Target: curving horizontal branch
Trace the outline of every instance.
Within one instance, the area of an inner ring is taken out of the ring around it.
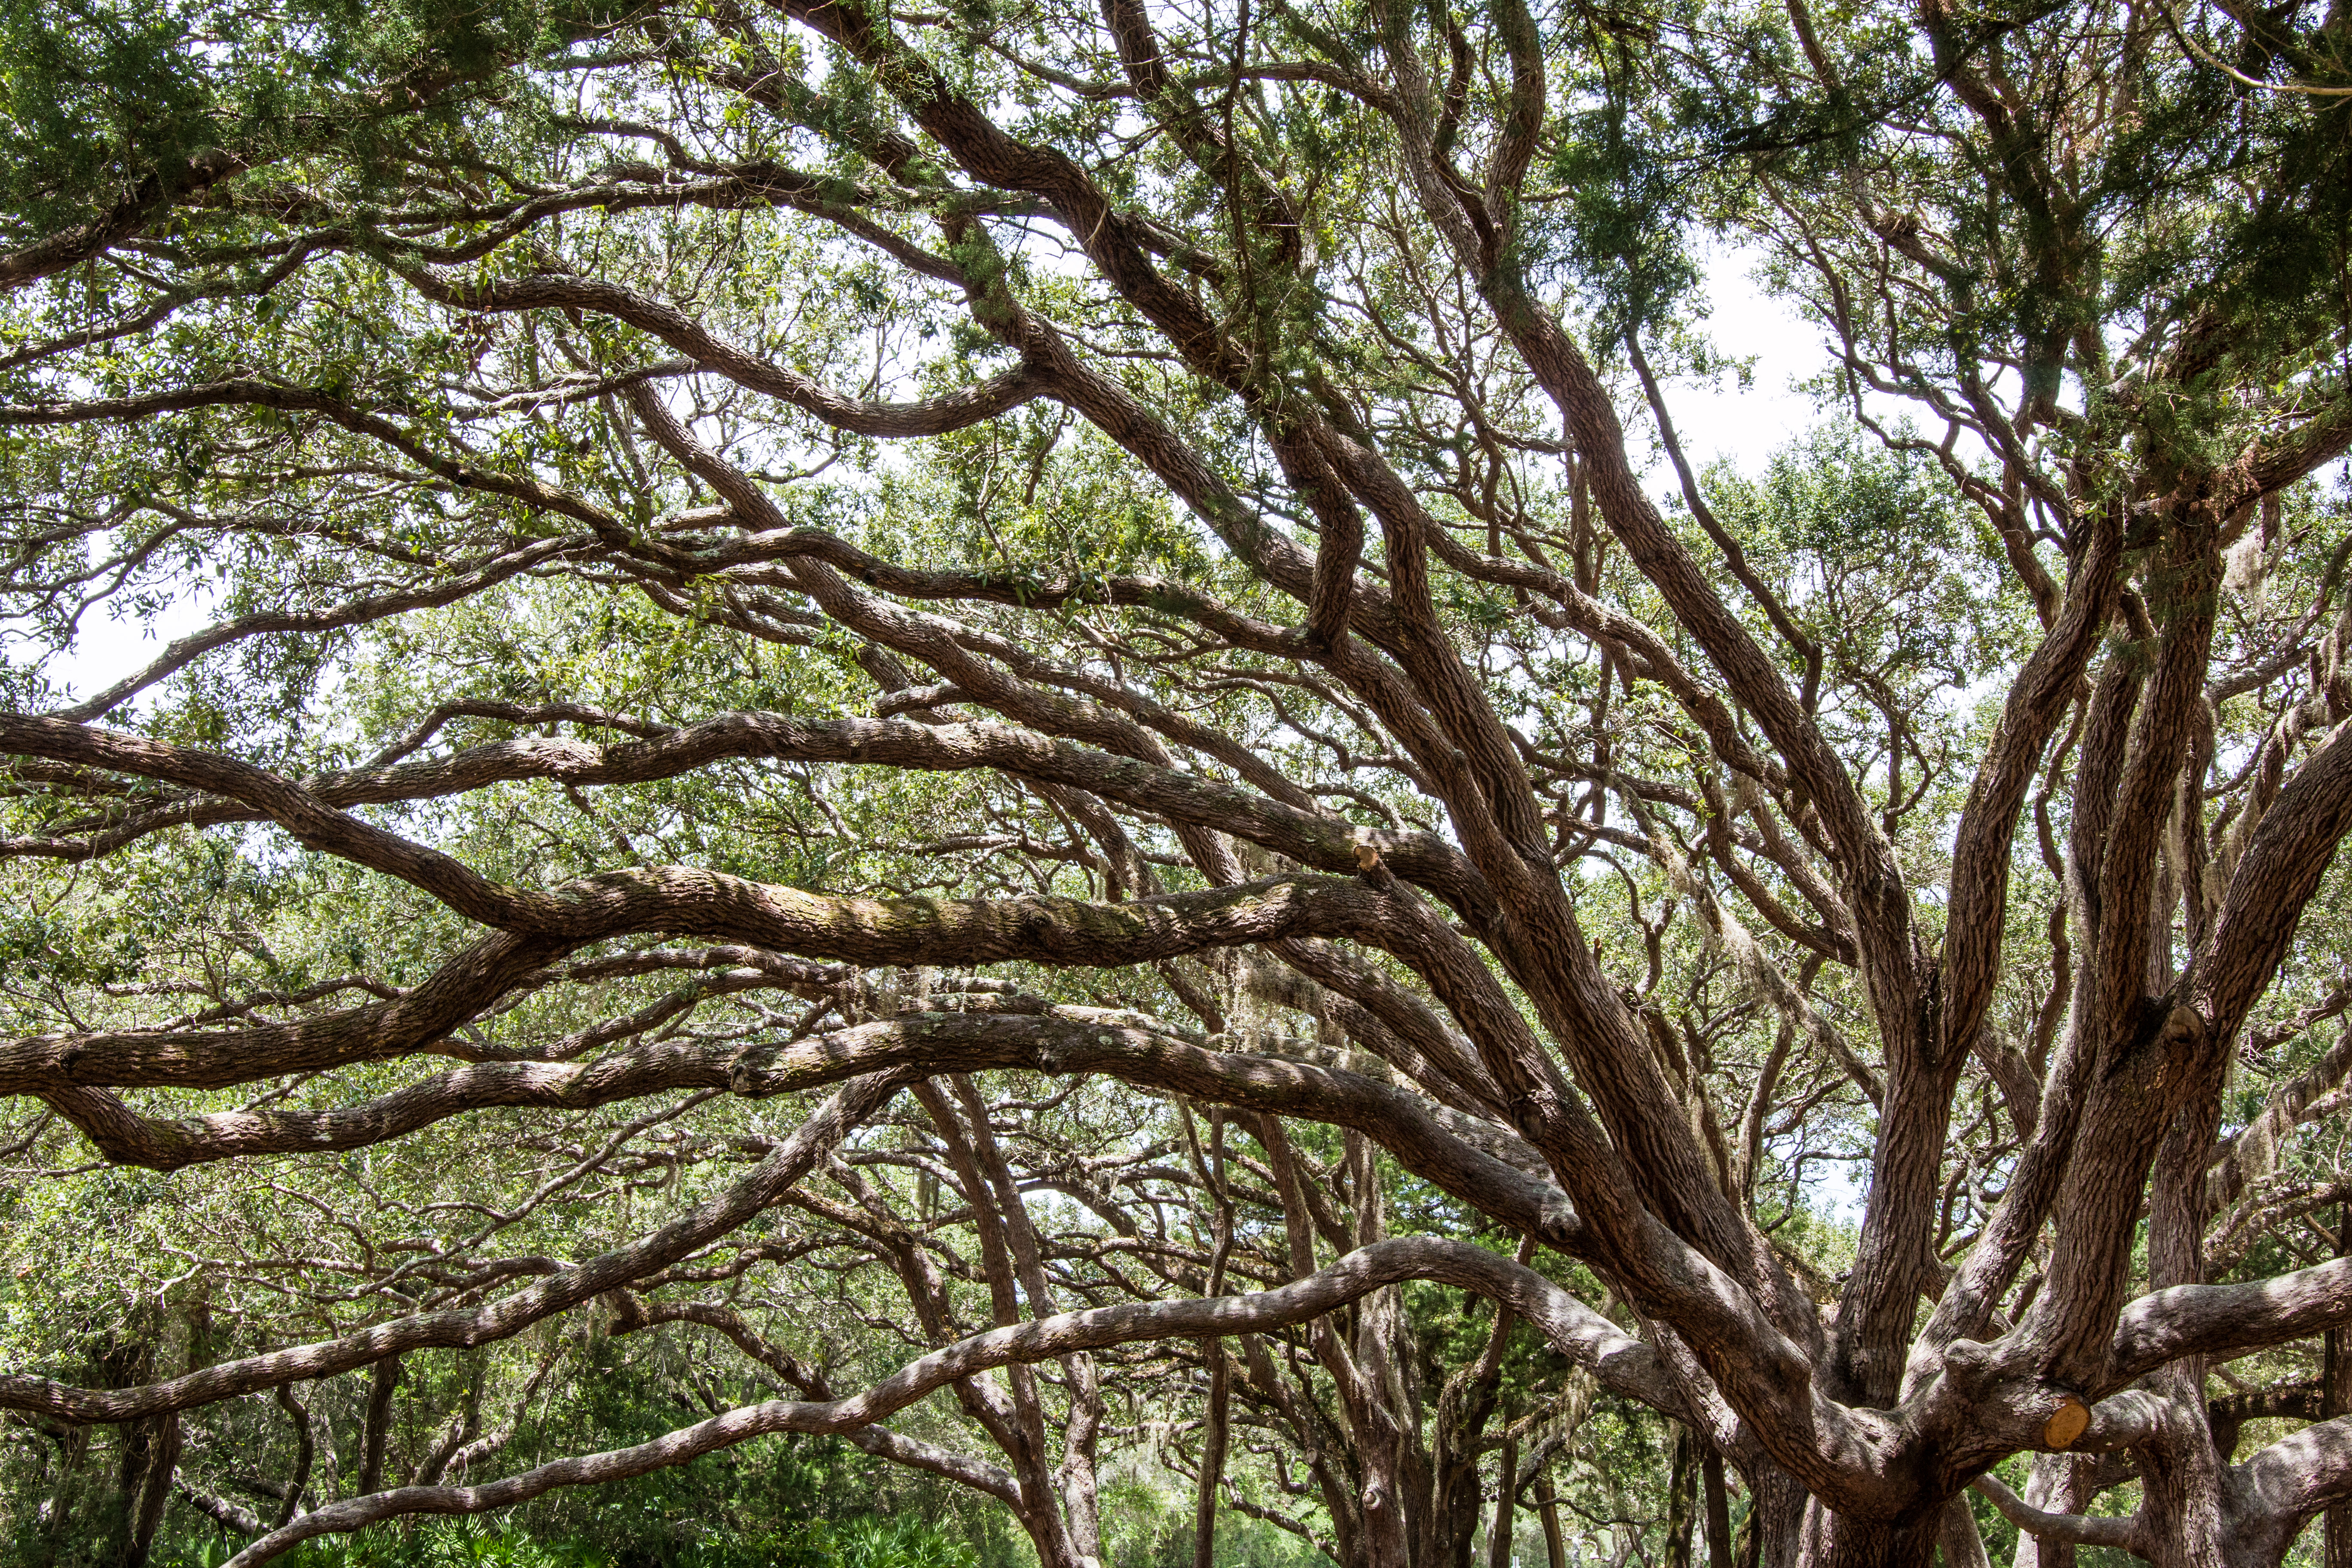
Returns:
[[[615,1338],[667,1322],[691,1322],[711,1329],[728,1338],[746,1355],[769,1368],[808,1400],[823,1402],[836,1398],[822,1373],[761,1338],[733,1307],[697,1301],[644,1304],[627,1290],[609,1298],[620,1310],[609,1330]],[[1000,1467],[874,1424],[844,1434],[847,1440],[869,1454],[940,1476],[1018,1509],[1023,1501],[1018,1479]]]
[[[542,274],[505,280],[451,282],[418,269],[401,274],[425,297],[459,310],[485,313],[545,309],[595,311],[654,336],[703,369],[790,405],[837,429],[879,438],[918,437],[946,434],[1006,413],[1047,391],[1047,379],[1035,365],[1024,364],[975,386],[917,403],[872,403],[842,396],[782,366],[773,364],[719,340],[682,310],[604,280]]]
[[[2179,1286],[2151,1292],[2124,1307],[2112,1341],[2108,1382],[2117,1387],[2154,1369],[2189,1355],[2224,1359],[2326,1331],[2352,1319],[2352,1258],[2343,1258],[2257,1281],[2235,1284]]]
[[[562,909],[538,895],[501,887],[451,857],[340,812],[293,782],[229,755],[57,719],[0,713],[0,752],[150,778],[240,801],[277,823],[305,846],[411,883],[467,918],[504,930],[530,924],[543,928],[562,918]]]
[[[866,963],[983,963],[1021,956],[1062,963],[1140,963],[1206,947],[1301,936],[1339,936],[1392,926],[1382,896],[1363,884],[1324,877],[1286,877],[1103,906],[1061,897],[958,901],[953,898],[834,898],[673,864],[608,873],[541,891],[496,883],[459,860],[337,810],[307,787],[225,754],[58,720],[0,714],[0,752],[138,775],[236,800],[284,827],[299,843],[415,885],[473,921],[583,945],[632,931],[669,931]],[[1267,802],[1268,807],[1317,824],[1319,818]]]
[[[2051,1512],[2031,1505],[1993,1475],[1978,1476],[1971,1487],[1990,1500],[2007,1521],[2022,1531],[2042,1540],[2123,1550],[2146,1559],[2153,1555],[2153,1542],[2138,1517],[2100,1517]]]
[[[1000,1068],[1100,1077],[1238,1109],[1312,1118],[1364,1132],[1404,1165],[1449,1194],[1562,1250],[1580,1254],[1590,1243],[1574,1212],[1535,1153],[1506,1127],[1472,1118],[1362,1072],[1283,1057],[1215,1050],[1120,1016],[1013,997],[1003,1012],[931,1013],[866,1024],[774,1047],[733,1047],[660,1041],[588,1064],[500,1063],[454,1068],[362,1105],[321,1110],[253,1109],[176,1120],[147,1119],[143,1131],[121,1136],[124,1152],[167,1169],[213,1160],[362,1147],[469,1110],[522,1105],[572,1110],[677,1089],[726,1089],[752,1098],[816,1089],[864,1074],[971,1072]]]
[[[477,943],[406,996],[289,1023],[177,1034],[132,1031],[25,1037],[0,1046],[0,1093],[41,1094],[63,1088],[172,1087],[213,1089],[420,1051],[507,994],[562,952],[602,939],[645,932],[690,934],[866,966],[980,964],[1013,961],[1116,968],[1209,949],[1318,935],[1400,940],[1402,921],[1389,896],[1360,882],[1319,877],[1282,878],[1105,905],[1041,895],[992,900],[842,899],[668,866],[610,874],[538,896],[569,912],[557,935],[498,933]]]
[[[224,1088],[296,1072],[316,1071],[427,1049],[507,994],[525,984],[568,945],[561,941],[499,931],[472,943],[405,994],[294,1020],[222,1029],[58,1033],[0,1042],[0,1093],[40,1095],[65,1089],[121,1087]]]
[[[221,622],[172,641],[154,660],[91,698],[58,711],[50,717],[81,722],[101,717],[211,651],[250,637],[341,629],[450,604],[545,565],[580,549],[583,540],[576,537],[535,541],[474,563],[467,571],[445,573],[427,584],[403,591],[373,595],[314,611],[270,610]]]
[[[78,1423],[119,1423],[185,1409],[299,1381],[336,1375],[415,1350],[470,1347],[505,1339],[544,1319],[634,1282],[738,1229],[775,1203],[851,1131],[919,1074],[902,1070],[871,1075],[845,1085],[746,1176],[638,1241],[551,1272],[530,1287],[478,1308],[412,1314],[337,1339],[229,1361],[161,1382],[126,1389],[89,1389],[26,1374],[0,1374],[0,1408],[27,1410]]]
[[[494,495],[583,523],[606,542],[625,546],[631,542],[631,532],[616,520],[575,494],[469,462],[464,453],[455,456],[434,450],[413,433],[376,413],[364,410],[321,391],[257,379],[238,378],[110,398],[0,405],[0,428],[70,426],[107,422],[134,422],[160,415],[211,407],[255,407],[316,415],[346,430],[395,450],[425,470],[462,489]]]
[[[2267,1557],[2249,1555],[2248,1561],[2277,1562],[2315,1512],[2352,1499],[2352,1416],[2315,1423],[2262,1449],[2234,1468],[2233,1521],[2244,1546],[2270,1550]]]
[[[508,1507],[562,1487],[604,1483],[674,1466],[761,1436],[784,1432],[845,1434],[872,1426],[952,1383],[987,1370],[1133,1342],[1262,1333],[1322,1316],[1385,1286],[1422,1279],[1475,1291],[1509,1309],[1611,1391],[1675,1415],[1685,1405],[1664,1358],[1528,1268],[1467,1244],[1428,1237],[1402,1237],[1373,1243],[1296,1282],[1255,1294],[1125,1304],[1037,1320],[984,1332],[926,1355],[859,1394],[826,1402],[777,1401],[742,1407],[633,1447],[561,1460],[499,1481],[471,1487],[413,1487],[353,1499],[313,1511],[251,1543],[231,1559],[226,1568],[255,1568],[306,1540],[414,1513],[471,1514]]]
[[[1024,779],[1082,788],[1115,802],[1182,822],[1215,826],[1321,869],[1343,873],[1356,868],[1358,847],[1372,846],[1395,873],[1433,890],[1457,907],[1489,901],[1476,873],[1454,847],[1434,834],[1369,829],[1190,771],[1115,754],[1003,722],[925,724],[901,719],[807,721],[774,711],[731,713],[654,737],[608,744],[556,737],[523,737],[466,748],[446,757],[336,772],[303,781],[302,789],[316,801],[339,809],[432,798],[520,780],[551,779],[580,786],[632,784],[666,779],[720,761],[741,758],[865,764],[937,772],[991,770]],[[250,820],[270,815],[259,803],[218,796],[162,803],[71,837],[0,846],[0,852],[38,853],[70,859],[88,858],[167,827]]]
[[[487,1343],[649,1274],[730,1232],[773,1202],[856,1122],[869,1115],[899,1086],[934,1073],[1010,1067],[1060,1073],[1089,1072],[1241,1109],[1312,1117],[1367,1133],[1407,1168],[1454,1197],[1572,1255],[1590,1251],[1591,1240],[1567,1200],[1511,1134],[1354,1071],[1279,1058],[1220,1052],[1083,1009],[1062,1009],[1052,1015],[928,1015],[868,1025],[760,1053],[657,1048],[634,1054],[680,1070],[669,1083],[712,1082],[763,1096],[853,1079],[736,1186],[641,1241],[551,1274],[526,1289],[476,1310],[416,1315],[335,1340],[246,1359],[140,1388],[92,1391],[29,1376],[0,1377],[0,1408],[26,1408],[80,1422],[124,1421],[345,1371],[409,1350]],[[465,1069],[351,1112],[236,1112],[190,1121],[226,1141],[318,1130],[323,1118],[380,1119],[449,1090],[450,1082],[496,1081],[538,1093],[551,1082],[598,1084],[597,1070],[531,1063]]]
[[[138,232],[160,212],[200,197],[215,185],[248,169],[248,155],[218,146],[204,148],[183,160],[176,159],[150,174],[100,215],[0,254],[0,290],[12,290],[83,263]]]

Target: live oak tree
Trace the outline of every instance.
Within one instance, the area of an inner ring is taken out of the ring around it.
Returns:
[[[1349,1565],[1466,1563],[1492,1473],[1503,1541],[1597,1396],[1671,1422],[1668,1535],[1774,1564],[1981,1561],[1978,1498],[2045,1564],[2104,1545],[2169,1563],[2272,1563],[2352,1489],[2339,1087],[2352,1060],[2338,840],[2352,826],[2351,534],[2338,463],[2352,437],[2352,24],[2320,5],[1440,4],[890,7],[852,0],[562,7],[94,5],[7,12],[6,474],[11,1019],[22,1354],[0,1398],[61,1456],[120,1432],[116,1548],[142,1561],[178,1488],[244,1537],[236,1568],[380,1520],[490,1510],[788,1432],[826,1433],[1001,1501],[1050,1568],[1099,1561],[1105,1456],[1191,1479],[1203,1528],[1254,1509]],[[1728,241],[1822,328],[1824,425],[1754,477],[1700,468],[1710,433],[1675,426],[1677,386],[1721,373],[1694,300],[1706,247]],[[660,1437],[495,1471],[573,1331],[733,1350],[729,1388],[778,1388]],[[268,1515],[207,1489],[227,1433],[271,1412],[299,1437]],[[155,621],[184,631],[116,685],[69,690],[56,654]],[[1849,1258],[1804,1207],[1809,1168],[1843,1158],[1867,1186]],[[817,1354],[825,1259],[866,1303],[855,1378]],[[357,1410],[352,1473],[319,1480],[306,1396]],[[1433,1287],[1493,1301],[1486,1332],[1429,1340]],[[90,1320],[112,1266],[144,1314]]]

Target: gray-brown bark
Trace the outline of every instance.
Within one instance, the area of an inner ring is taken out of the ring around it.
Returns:
[[[634,1118],[527,1201],[602,1173],[658,1121],[841,1086],[795,1132],[738,1141],[757,1164],[717,1193],[579,1262],[478,1252],[430,1277],[436,1304],[174,1376],[108,1389],[0,1373],[0,1405],[75,1422],[137,1423],[122,1531],[135,1562],[170,1494],[182,1412],[274,1389],[296,1432],[297,1457],[270,1533],[239,1559],[408,1512],[469,1512],[644,1471],[765,1432],[835,1432],[1011,1507],[1049,1568],[1101,1556],[1097,1450],[1109,1418],[1093,1351],[1139,1341],[1203,1343],[1199,1563],[1223,1507],[1324,1542],[1349,1568],[1462,1568],[1515,1313],[1615,1391],[1676,1424],[1665,1533],[1676,1561],[1727,1563],[1727,1465],[1756,1561],[1979,1561],[1971,1485],[2069,1561],[2073,1543],[2268,1562],[2316,1510],[2349,1539],[2341,1341],[2352,1261],[2239,1276],[2339,1192],[2282,1154],[2352,1063],[2298,1043],[2343,1006],[2302,964],[2352,805],[2340,552],[2331,565],[2283,521],[2351,430],[2340,321],[2282,311],[2277,341],[2243,330],[2221,289],[2122,311],[2108,298],[2113,190],[2084,174],[2210,62],[2128,19],[2004,21],[1999,41],[1937,0],[1885,22],[1937,69],[1904,110],[1950,164],[1909,190],[1861,127],[1811,136],[1828,175],[1756,153],[1736,174],[1752,237],[1809,294],[1863,429],[1939,477],[1990,544],[1901,616],[2016,595],[1983,668],[1898,689],[1844,632],[1839,547],[1741,538],[1673,420],[1668,335],[1645,301],[1594,329],[1555,277],[1548,214],[1585,212],[1564,173],[1593,54],[1582,17],[1496,0],[1465,16],[1385,0],[1339,28],[1108,3],[1057,47],[992,22],[824,0],[614,23],[680,74],[711,125],[751,119],[827,171],[803,174],[698,121],[656,132],[605,121],[566,134],[613,153],[537,181],[449,197],[436,166],[391,235],[335,196],[265,187],[214,151],[1,258],[0,292],[118,265],[123,287],[268,256],[282,281],[332,268],[368,279],[425,341],[524,342],[420,382],[462,417],[288,352],[142,363],[125,384],[62,337],[0,429],[202,445],[227,479],[130,464],[120,507],[36,496],[5,577],[37,613],[69,625],[141,564],[105,553],[149,512],[225,558],[298,526],[217,504],[283,484],[343,521],[299,525],[330,564],[79,701],[0,717],[25,816],[0,852],[100,878],[185,842],[283,835],[305,864],[383,889],[443,952],[415,982],[203,995],[210,1005],[167,1019],[161,995],[0,1040],[0,1091],[36,1100],[108,1160],[200,1180],[199,1167],[340,1154],[505,1110]],[[147,720],[131,708],[224,662],[564,593],[628,597],[756,675],[781,649],[872,679],[841,710],[820,679],[642,710],[435,691],[362,762],[310,739]],[[478,1347],[604,1301],[617,1331],[716,1333],[800,1395],[723,1415],[638,1448],[446,1486],[499,1447],[454,1411],[387,1490],[400,1357]],[[762,465],[883,443],[1009,438],[1043,416],[1215,555],[1210,567],[1103,572],[993,555],[918,563],[879,526],[809,524],[798,480]],[[959,330],[952,362],[849,394],[796,368],[834,354],[760,306],[714,302],[565,236],[632,211],[791,224],[872,264]],[[666,858],[713,779],[920,778],[972,789],[957,850],[1003,858],[955,879],[919,875],[940,853],[837,893]],[[929,1353],[865,1394],[839,1397],[729,1302],[677,1295],[779,1206],[882,1264]],[[985,1071],[1108,1081],[1213,1109],[1192,1192],[1144,1202],[1002,1135]],[[1851,1268],[1822,1279],[1782,1236],[1764,1175],[1825,1102],[1872,1140]],[[2326,1334],[2322,1420],[2241,1459],[2209,1383],[2228,1358]],[[599,835],[598,802],[691,801],[617,854],[550,850],[542,865],[441,830],[483,802],[559,796]],[[374,1369],[361,1426],[358,1497],[300,1512],[315,1438],[290,1384]],[[1402,1280],[1443,1279],[1491,1296],[1483,1351],[1422,1388]],[[1385,1163],[1523,1242],[1517,1260],[1391,1234]],[[1787,7],[1800,97],[1853,102],[1850,24]],[[1297,124],[1356,116],[1346,134],[1361,212],[1333,212]],[[1235,1431],[1272,1433],[1305,1478],[1270,1503],[1232,1470]],[[1003,1463],[882,1425],[933,1388]],[[2131,1456],[2146,1500],[2130,1521],[2089,1513],[2095,1455]],[[1652,420],[1694,531],[1651,494],[1620,404]],[[1020,965],[1053,977],[889,992],[886,971]],[[428,549],[350,502],[377,486],[446,524]],[[2232,1053],[2270,1058],[2263,1109],[2224,1137]],[[1054,1184],[1100,1226],[1083,1247],[1034,1219],[1027,1194]],[[1541,1282],[1547,1248],[1607,1291],[1631,1331]],[[1114,103],[1151,127],[1143,155],[1069,115],[1029,111]],[[870,1150],[853,1138],[904,1088],[919,1148]],[[1963,691],[1998,692],[1979,731],[1923,742]],[[1500,1435],[1496,1553],[1521,1482],[1516,1426]],[[1025,248],[1045,233],[1066,247],[1072,293],[1043,287]],[[1203,1250],[1135,1215],[1155,1205],[1208,1215]],[[864,1167],[886,1152],[918,1169],[922,1213]],[[1253,1129],[1263,1168],[1229,1165],[1226,1118]],[[1907,400],[1940,440],[1881,419],[1872,398]],[[1768,1045],[1729,1070],[1717,1046],[1752,1027]],[[1253,1039],[1261,1005],[1315,1039]],[[1283,1119],[1333,1130],[1327,1170]],[[960,1284],[985,1290],[984,1332],[957,1316]],[[1990,1467],[2034,1455],[2022,1500]],[[460,722],[547,732],[451,741]]]

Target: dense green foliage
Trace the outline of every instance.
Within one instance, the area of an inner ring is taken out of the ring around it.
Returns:
[[[2352,98],[2339,9],[2143,3],[1119,4],[463,0],[0,0],[0,1551],[28,1568],[217,1568],[240,1551],[323,1568],[1185,1568],[1205,1489],[1215,1568],[1905,1562],[1972,1533],[1996,1561],[2033,1552],[1980,1475],[2200,1564],[2183,1497],[2352,1418],[2341,1312],[2109,1376],[2128,1300],[2323,1270],[2349,1249],[2352,873],[2323,806],[2352,731]],[[1158,1331],[992,1363],[829,1434],[816,1416],[929,1354],[1068,1312],[1266,1294],[1418,1237],[1587,1312],[1582,1338],[1426,1272],[1249,1333]],[[1797,369],[1817,408],[1806,433],[1745,470],[1671,413],[1693,384]],[[1709,273],[1748,272],[1820,330],[1818,364],[1739,366],[1709,336]],[[557,1470],[789,1404],[797,1421],[610,1477]],[[2109,1411],[2103,1469],[2018,1415],[2061,1397]],[[2274,1515],[2304,1562],[2352,1533],[2342,1487]],[[2008,1352],[2001,1398],[1960,1394],[1954,1343]],[[801,1175],[697,1232],[808,1142]],[[2137,1399],[2171,1401],[2173,1426],[2109,1440]],[[869,1069],[902,1076],[821,1139]]]

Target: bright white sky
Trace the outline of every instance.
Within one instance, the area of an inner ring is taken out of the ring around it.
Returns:
[[[1827,364],[1823,331],[1785,301],[1762,293],[1751,278],[1755,258],[1738,251],[1719,252],[1708,268],[1705,285],[1711,313],[1702,329],[1720,352],[1729,357],[1754,361],[1750,384],[1745,391],[1727,374],[1715,389],[1690,383],[1667,389],[1668,408],[1686,454],[1696,469],[1721,457],[1751,476],[1760,471],[1768,457],[1821,417],[1810,395],[1793,390],[1795,383],[1817,375]]]

